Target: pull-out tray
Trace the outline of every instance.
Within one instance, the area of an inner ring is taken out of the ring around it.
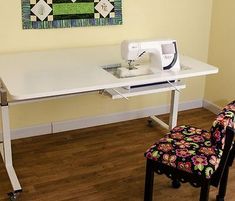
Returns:
[[[170,81],[172,82],[156,83],[144,85],[134,86],[120,87],[112,89],[106,89],[106,92],[113,98],[111,99],[125,98],[134,96],[143,95],[149,94],[162,92],[176,90],[180,90],[185,88],[187,86],[181,81],[174,82]]]

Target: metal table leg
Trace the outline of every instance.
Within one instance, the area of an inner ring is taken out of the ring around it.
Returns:
[[[2,88],[0,89],[1,99],[1,106],[2,126],[2,132],[1,147],[0,151],[9,177],[13,190],[13,192],[9,194],[11,200],[15,200],[16,196],[20,191],[21,193],[22,189],[14,169],[12,161],[12,157],[11,140],[10,126],[9,117],[9,111],[7,97],[7,91]]]
[[[177,124],[178,111],[179,99],[179,95],[181,93],[177,90],[173,90],[171,93],[171,101],[170,112],[169,125],[169,129],[170,129],[174,128]]]
[[[159,124],[163,127],[167,129],[167,130],[171,130],[173,128],[177,125],[178,110],[179,100],[179,96],[180,92],[177,90],[172,90],[171,93],[171,100],[170,111],[169,124],[167,124],[158,118],[159,117],[154,116],[150,116],[151,120],[149,123],[151,124],[151,121],[153,121]]]

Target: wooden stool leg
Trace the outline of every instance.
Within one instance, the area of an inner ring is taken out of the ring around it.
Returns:
[[[209,192],[210,186],[209,181],[204,181],[201,187],[200,197],[200,201],[208,201],[209,197]]]
[[[226,194],[227,183],[228,179],[229,169],[229,167],[230,166],[226,165],[221,179],[219,188],[219,192],[217,196],[216,197],[216,201],[224,201],[224,198]]]
[[[227,163],[224,170],[220,183],[219,190],[219,192],[216,198],[216,201],[224,201],[224,198],[226,194],[227,184],[229,172],[229,167],[231,167],[233,163],[235,156],[235,143],[233,143],[232,149],[230,151]]]
[[[172,180],[172,187],[178,189],[176,188],[180,188],[181,184],[180,184],[179,180],[178,180],[174,178]]]
[[[233,162],[235,159],[235,142],[234,140],[232,148],[229,155],[228,162],[228,166],[230,166],[231,167],[233,163]]]
[[[146,168],[145,184],[144,201],[152,201],[153,194],[153,190],[154,174],[153,161],[149,159],[147,159]]]

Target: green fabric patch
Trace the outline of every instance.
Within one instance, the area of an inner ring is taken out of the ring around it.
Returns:
[[[56,15],[60,15],[77,14],[81,14],[94,13],[94,3],[72,3],[74,4],[68,3],[62,3],[58,4],[53,4],[53,14]]]

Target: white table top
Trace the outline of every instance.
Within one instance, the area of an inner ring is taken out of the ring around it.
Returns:
[[[181,56],[180,59],[182,70],[178,72],[168,71],[164,71],[154,74],[135,77],[123,78],[117,78],[100,67],[108,64],[123,63],[119,46],[101,46],[99,47],[94,47],[67,49],[55,50],[48,51],[28,52],[9,54],[4,54],[0,55],[0,75],[2,82],[7,89],[9,94],[13,100],[22,100],[62,95],[106,89],[127,86],[151,83],[192,77],[211,74],[218,72],[218,68],[185,56]]]

